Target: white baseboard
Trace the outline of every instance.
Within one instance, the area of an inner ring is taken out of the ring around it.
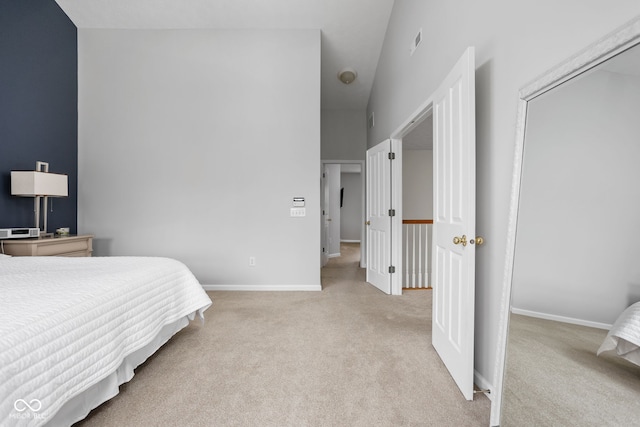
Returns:
[[[488,381],[480,374],[475,370],[474,371],[474,384],[479,388],[483,390],[488,390],[493,393],[493,388],[492,384]],[[493,397],[492,393],[485,393],[485,394],[492,402],[493,398]]]
[[[358,240],[339,240],[343,243],[359,243],[362,241]]]
[[[320,284],[316,285],[250,285],[234,284],[236,285],[228,284],[206,284],[202,286],[205,291],[322,291],[322,287]]]
[[[340,257],[341,255],[341,253],[336,253],[332,254],[330,254],[329,253],[328,258],[333,258]]]
[[[512,307],[511,312],[515,314],[548,320],[556,321],[566,323],[590,327],[601,329],[610,330],[612,326],[611,324],[608,324],[580,319],[561,316],[527,310]]]

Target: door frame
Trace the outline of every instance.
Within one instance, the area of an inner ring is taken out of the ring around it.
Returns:
[[[395,154],[395,157],[391,164],[391,206],[395,211],[395,215],[391,217],[391,265],[395,266],[395,273],[391,274],[391,295],[402,295],[403,260],[402,245],[402,233],[403,203],[402,192],[403,186],[402,179],[403,173],[402,164],[403,160],[402,139],[391,136],[391,152]]]
[[[423,121],[428,117],[432,115],[433,103],[433,94],[426,100],[391,134],[391,138],[400,140],[414,129]]]
[[[394,166],[392,170],[393,177],[392,184],[393,203],[396,208],[397,215],[394,219],[392,226],[392,254],[394,265],[401,266],[395,270],[400,273],[392,275],[392,295],[402,295],[402,206],[402,193],[403,189],[402,176],[402,138],[407,135],[419,125],[423,121],[432,114],[433,104],[433,93],[391,134],[392,143],[396,140],[396,146],[392,150],[397,151],[396,158],[400,160]]]
[[[327,160],[321,159],[321,174],[324,173],[324,168],[325,164],[359,164],[361,169],[360,175],[361,199],[361,207],[362,207],[360,215],[361,220],[360,223],[360,268],[366,268],[366,250],[365,217],[365,173],[365,160]],[[322,255],[322,244],[324,243],[321,238],[321,245],[320,250]],[[325,207],[321,205],[320,207],[321,211]],[[324,224],[321,225],[323,228]]]
[[[341,165],[325,163],[323,166],[324,172],[324,185],[325,191],[322,208],[324,215],[324,230],[327,231],[323,245],[327,254],[327,259],[338,257],[342,254],[340,253],[341,233],[341,216],[342,212],[339,203],[339,195],[341,183]]]

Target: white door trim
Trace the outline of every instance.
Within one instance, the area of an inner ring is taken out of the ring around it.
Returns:
[[[321,159],[321,173],[324,173],[324,164],[359,164],[361,167],[361,206],[362,206],[360,226],[360,268],[366,268],[366,244],[365,221],[365,160],[327,160]],[[322,251],[322,246],[319,250]]]
[[[394,197],[393,201],[397,214],[392,225],[392,258],[395,265],[400,266],[396,268],[397,274],[392,275],[392,295],[401,295],[402,293],[402,211],[402,138],[408,134],[426,118],[431,115],[433,106],[433,94],[419,106],[391,135],[393,149],[396,154],[396,159],[399,160],[394,166],[393,170],[392,193]]]
[[[391,219],[391,238],[392,242],[391,255],[391,265],[395,266],[395,273],[391,275],[391,295],[402,295],[403,260],[402,255],[402,224],[403,214],[402,207],[403,203],[402,194],[402,139],[391,138],[391,151],[395,154],[395,158],[391,164],[391,191],[392,207],[395,211],[395,215]]]
[[[426,118],[430,116],[432,112],[433,106],[433,94],[426,100],[390,135],[392,139],[401,139],[408,134],[422,122]]]

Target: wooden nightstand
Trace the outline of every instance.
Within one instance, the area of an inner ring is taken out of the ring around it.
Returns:
[[[90,257],[92,253],[92,243],[93,235],[79,235],[73,236],[26,239],[11,239],[0,241],[1,252],[8,255],[17,256],[57,256],[80,257]]]

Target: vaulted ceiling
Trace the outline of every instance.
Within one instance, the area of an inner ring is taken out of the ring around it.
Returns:
[[[72,0],[55,0],[78,28],[129,29],[321,29],[321,105],[323,109],[365,110],[367,104],[394,0]],[[345,66],[357,70],[358,78],[347,86],[338,80],[337,75]]]

